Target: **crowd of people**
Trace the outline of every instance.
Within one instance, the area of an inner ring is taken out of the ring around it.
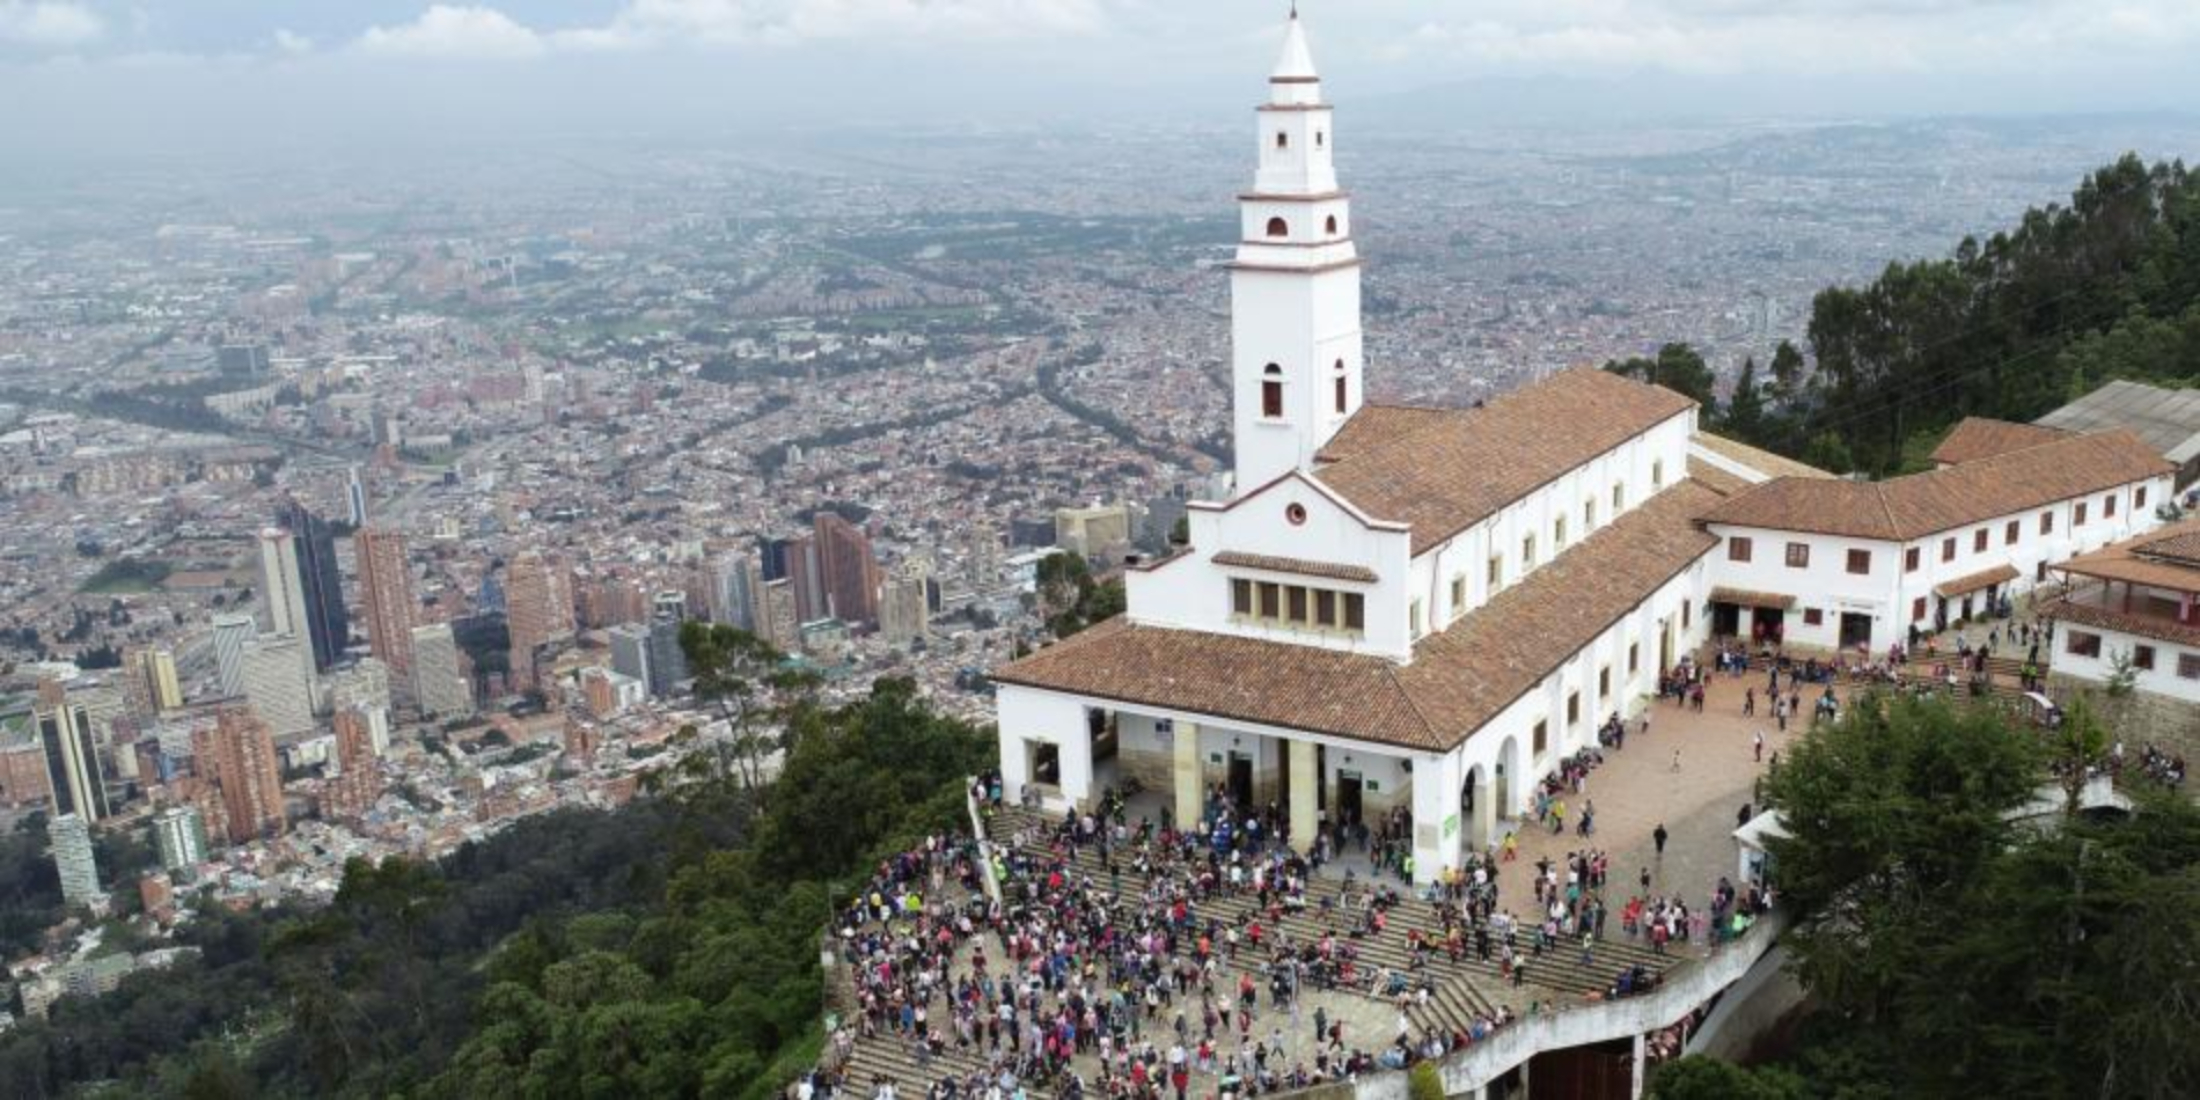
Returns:
[[[1416,892],[1389,879],[1413,880],[1411,818],[1401,809],[1371,825],[1323,826],[1301,852],[1289,846],[1282,807],[1242,808],[1217,787],[1188,828],[1131,816],[1123,798],[1111,792],[1091,811],[1056,821],[1020,814],[1007,841],[988,850],[969,837],[941,834],[881,864],[837,916],[832,930],[852,993],[823,1064],[796,1087],[797,1100],[1019,1100],[1034,1096],[1177,1100],[1198,1095],[1250,1097],[1399,1068],[1480,1042],[1515,1020],[1502,1005],[1453,1027],[1427,1014],[1443,958],[1457,968],[1473,959],[1514,989],[1560,971],[1601,973],[1591,1001],[1638,996],[1656,989],[1660,969],[1636,954],[1600,959],[1612,922],[1626,940],[1663,955],[1682,943],[1711,947],[1742,934],[1772,903],[1770,892],[1720,881],[1703,907],[1654,890],[1648,868],[1615,906],[1610,853],[1589,847],[1534,863],[1528,898],[1500,899],[1500,865],[1517,857],[1514,836]],[[1555,833],[1595,834],[1588,779],[1605,758],[1594,746],[1565,757],[1536,786],[1532,812]],[[1396,1033],[1349,1035],[1312,994],[1342,992],[1394,1006]],[[858,1043],[894,1043],[917,1080],[860,1079],[850,1058]],[[1345,874],[1341,890],[1308,888],[1324,864],[1351,854],[1366,858],[1374,875]],[[970,792],[988,817],[1005,809],[1002,779],[988,774]],[[1685,706],[1707,677],[1687,663],[1667,675]],[[1629,731],[1615,714],[1598,737],[1616,750]],[[1363,953],[1402,927],[1403,949]],[[1808,673],[1775,668],[1773,685],[1792,687]]]
[[[2184,755],[2168,752],[2149,742],[2138,756],[2138,771],[2143,775],[2174,790],[2180,789],[2188,772]],[[2122,743],[2116,744],[2114,764],[2120,769],[2125,763]]]
[[[1024,827],[983,866],[974,841],[940,836],[882,865],[864,891],[838,915],[834,931],[856,988],[854,1012],[833,1036],[836,1056],[799,1086],[809,1098],[868,1095],[876,1100],[1020,1097],[1183,1098],[1199,1077],[1203,1095],[1253,1096],[1353,1077],[1483,1037],[1511,1019],[1497,1012],[1454,1035],[1368,1036],[1373,1052],[1349,1042],[1344,1025],[1320,1008],[1294,1015],[1307,991],[1347,989],[1405,1004],[1426,995],[1427,976],[1363,963],[1360,945],[1389,928],[1390,913],[1409,899],[1393,887],[1359,880],[1321,898],[1322,935],[1298,939],[1283,930],[1287,915],[1309,909],[1308,879],[1321,852],[1333,854],[1340,839],[1324,833],[1304,856],[1283,845],[1273,811],[1236,811],[1216,791],[1202,820],[1183,832],[1129,821],[1119,800],[1053,825]],[[850,1080],[844,1068],[856,1042],[900,1043],[926,1077],[920,1094],[891,1079]],[[987,776],[975,791],[990,809],[1000,806],[999,779]],[[1382,843],[1380,829],[1372,837],[1348,832],[1343,844]],[[984,890],[987,873],[998,886],[997,900]]]

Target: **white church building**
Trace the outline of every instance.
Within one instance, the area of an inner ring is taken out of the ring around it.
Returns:
[[[1011,795],[1033,785],[1053,810],[1084,806],[1126,779],[1172,795],[1176,821],[1193,820],[1216,785],[1244,803],[1285,805],[1292,837],[1311,838],[1318,826],[1410,812],[1416,877],[1431,879],[1498,837],[1561,758],[1591,744],[1606,717],[1639,711],[1664,670],[1711,638],[1714,614],[1741,635],[1759,612],[1824,623],[1827,646],[1852,634],[1883,645],[1911,623],[1897,556],[1944,536],[1963,539],[1963,569],[1992,569],[1994,555],[1972,551],[1970,528],[2110,490],[2123,495],[2117,538],[2145,524],[2142,486],[2166,500],[2169,470],[2157,453],[2098,436],[2085,469],[1992,501],[1853,529],[1824,521],[1822,506],[1848,507],[1861,486],[1699,431],[1697,403],[1677,393],[1594,369],[1573,369],[1468,409],[1365,405],[1360,260],[1333,160],[1336,132],[1300,23],[1294,18],[1258,118],[1256,182],[1241,198],[1242,240],[1232,268],[1235,495],[1190,506],[1188,547],[1128,573],[1126,613],[997,671],[1000,766]],[[1883,591],[1846,595],[1857,546],[1869,546]],[[1810,545],[1802,557],[1830,567],[1766,575],[1760,554],[1781,562],[1791,541]],[[1903,499],[1939,500],[1929,483]],[[1920,583],[1951,577],[1938,563]],[[2055,539],[2053,552],[2091,548]]]

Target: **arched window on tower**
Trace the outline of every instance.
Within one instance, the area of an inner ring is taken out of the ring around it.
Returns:
[[[1323,148],[1325,140],[1324,132],[1317,130],[1315,134],[1315,145],[1317,149]]]
[[[1336,236],[1339,232],[1339,224],[1338,220],[1333,214],[1327,217],[1325,224],[1325,232],[1331,236]]]
[[[1286,219],[1279,217],[1274,217],[1267,222],[1266,235],[1270,238],[1285,238],[1289,236],[1289,228]]]
[[[1283,372],[1279,365],[1272,363],[1264,368],[1261,395],[1263,417],[1270,419],[1281,419],[1284,415],[1284,391]]]
[[[1275,140],[1275,146],[1277,150],[1287,150],[1289,147],[1289,140],[1287,132],[1277,132]]]
[[[1334,367],[1333,389],[1334,409],[1339,414],[1346,412],[1348,405],[1348,385],[1344,360],[1338,359]]]

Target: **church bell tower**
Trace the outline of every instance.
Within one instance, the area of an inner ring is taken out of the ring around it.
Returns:
[[[1316,453],[1362,404],[1363,349],[1359,260],[1352,238],[1348,195],[1339,188],[1333,164],[1333,110],[1325,101],[1301,23],[1294,10],[1270,85],[1269,101],[1257,109],[1259,160],[1253,188],[1241,196],[1241,242],[1232,266],[1233,395],[1236,492],[1246,493],[1294,469],[1310,469]]]

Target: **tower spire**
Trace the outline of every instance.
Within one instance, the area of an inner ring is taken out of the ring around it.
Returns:
[[[1339,186],[1333,159],[1334,123],[1294,2],[1280,56],[1270,76],[1268,102],[1257,109],[1258,161],[1252,190],[1240,196],[1242,235],[1232,271],[1233,419],[1236,482],[1240,493],[1256,488],[1293,469],[1311,469],[1318,451],[1361,406],[1363,343],[1361,335],[1359,258],[1352,238],[1349,198]]]

